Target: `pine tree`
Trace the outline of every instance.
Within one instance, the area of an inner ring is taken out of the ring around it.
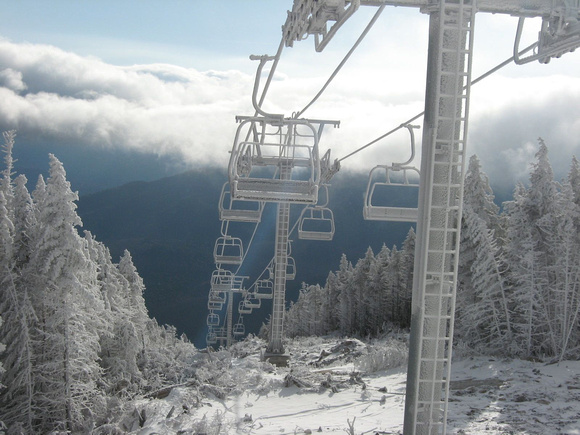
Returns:
[[[31,253],[31,235],[34,231],[35,223],[35,211],[32,198],[26,187],[27,180],[24,175],[18,175],[15,180],[13,208],[14,208],[14,243],[15,267],[20,271],[28,261]]]
[[[491,230],[488,229],[485,221],[466,204],[463,216],[465,221],[466,235],[470,243],[474,247],[473,256],[469,271],[471,287],[468,293],[470,299],[461,298],[458,320],[459,329],[463,338],[468,342],[496,353],[505,351],[507,345],[511,344],[512,338],[511,315],[509,305],[509,297],[503,270],[503,262]]]
[[[13,193],[12,177],[13,175],[13,165],[14,161],[12,153],[14,145],[16,133],[15,129],[10,131],[3,132],[4,143],[3,147],[5,168],[2,174],[2,179],[0,183],[0,191],[2,191],[5,197],[7,209],[11,209],[11,205]]]
[[[33,393],[32,374],[34,360],[31,349],[30,329],[34,326],[34,313],[25,288],[17,289],[18,277],[14,267],[15,262],[13,252],[13,227],[8,215],[4,194],[0,192],[0,313],[6,322],[0,328],[0,342],[6,343],[6,351],[0,355],[0,359],[6,370],[0,378],[5,387],[0,393],[0,420],[12,427],[17,424],[25,431],[31,431],[34,414],[32,407],[32,397]]]
[[[101,296],[104,302],[104,308],[103,317],[107,326],[100,338],[100,348],[101,365],[105,370],[106,383],[109,387],[108,392],[119,396],[131,396],[135,394],[143,382],[143,377],[137,365],[138,352],[142,347],[142,339],[131,319],[132,313],[129,282],[122,276],[117,267],[112,261],[109,250],[101,243],[95,240],[89,231],[85,231],[85,238],[86,249],[92,261],[98,265],[97,278]]]
[[[374,294],[368,284],[371,267],[375,260],[374,253],[369,246],[364,258],[360,259],[355,266],[353,273],[353,283],[354,289],[352,302],[354,314],[353,323],[354,329],[349,332],[362,335],[366,335],[368,332],[366,329],[366,323],[370,305],[379,301],[378,294]]]
[[[37,429],[45,431],[56,430],[87,430],[104,408],[104,396],[97,386],[101,378],[101,369],[99,365],[99,338],[104,327],[102,318],[103,306],[96,283],[96,265],[87,258],[82,241],[76,230],[82,223],[76,212],[77,194],[71,190],[62,163],[50,154],[50,176],[45,186],[40,178],[34,197],[39,201],[38,222],[33,241],[34,246],[28,267],[38,305],[39,329],[38,345],[35,351],[37,358],[35,377],[35,407],[43,412],[38,414]]]
[[[398,320],[401,327],[406,328],[410,327],[411,321],[411,309],[413,285],[416,234],[411,226],[402,247],[401,272],[401,294],[400,296],[402,305],[401,318]]]
[[[571,347],[576,348],[579,343],[578,324],[580,305],[580,246],[575,224],[580,218],[580,208],[574,201],[574,193],[572,187],[569,183],[564,183],[558,196],[556,225],[548,229],[548,238],[555,261],[548,273],[553,276],[546,293],[548,300],[544,302],[547,317],[549,321],[549,337],[553,354],[561,360],[565,357]]]
[[[342,334],[350,334],[354,329],[354,291],[355,291],[353,283],[353,268],[351,264],[347,259],[345,254],[343,254],[340,261],[339,270],[337,273],[337,285],[339,293],[338,300],[339,329]]]

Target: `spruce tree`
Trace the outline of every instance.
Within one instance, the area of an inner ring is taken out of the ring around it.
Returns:
[[[99,341],[104,325],[102,317],[103,305],[96,283],[96,265],[88,258],[76,229],[82,223],[76,212],[77,193],[72,191],[62,164],[54,155],[50,155],[50,175],[46,184],[39,180],[35,195],[39,202],[38,219],[28,271],[34,278],[32,282],[38,306],[39,328],[38,346],[35,350],[37,361],[35,373],[35,406],[43,413],[38,415],[37,429],[42,431],[61,430],[79,431],[87,430],[104,410],[104,394],[98,387],[101,382],[101,369],[99,365]]]

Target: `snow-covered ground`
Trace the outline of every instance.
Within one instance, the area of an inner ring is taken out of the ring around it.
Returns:
[[[203,356],[212,361],[198,372],[199,380],[187,386],[173,388],[166,397],[137,401],[133,413],[124,418],[124,429],[133,434],[191,434],[196,433],[219,434],[299,434],[320,433],[397,434],[402,432],[406,375],[406,346],[403,340],[391,337],[368,344],[352,339],[326,338],[306,338],[293,340],[286,346],[291,355],[291,365],[286,368],[277,368],[260,361],[260,351],[265,344],[256,338],[236,345],[231,352],[218,352]],[[482,356],[458,356],[453,362],[448,424],[448,434],[580,434],[580,361],[546,365],[541,362],[506,360]]]

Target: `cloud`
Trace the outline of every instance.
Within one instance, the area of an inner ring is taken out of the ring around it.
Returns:
[[[83,57],[49,45],[19,44],[0,39],[0,129],[16,128],[22,136],[77,144],[81,146],[118,147],[177,157],[187,164],[195,165],[213,163],[226,166],[236,129],[235,115],[253,115],[250,98],[255,77],[237,70],[199,72],[195,69],[163,64],[115,66],[93,57]],[[503,70],[472,89],[468,155],[477,153],[492,182],[513,184],[513,180],[525,178],[540,136],[547,141],[557,176],[567,171],[572,154],[580,155],[580,80],[566,73],[565,58],[554,62],[538,76],[528,73],[537,67]],[[423,110],[425,87],[425,50],[415,54],[418,44],[400,45],[391,38],[385,46],[386,55],[376,56],[377,42],[373,40],[364,44],[315,105],[304,114],[309,118],[341,120],[340,129],[325,128],[320,150],[332,149],[333,158],[340,158],[404,122]],[[264,110],[289,116],[304,107],[318,91],[344,54],[337,49],[322,54],[316,62],[305,61],[301,54],[314,51],[304,43],[284,54],[264,105]],[[405,161],[410,153],[408,132],[402,130],[374,146],[344,161],[343,168],[369,171],[374,165]],[[482,58],[487,61],[492,56],[482,48]],[[578,64],[578,54],[572,54],[571,65]],[[422,132],[418,130],[416,140],[419,148]]]
[[[95,58],[83,57],[46,45],[16,44],[0,40],[0,123],[3,129],[15,128],[31,136],[76,142],[81,146],[111,146],[131,148],[158,154],[180,154],[191,163],[205,163],[216,160],[221,152],[227,159],[227,150],[231,148],[236,114],[248,112],[250,105],[248,93],[253,78],[237,71],[204,72],[168,65],[151,65],[124,67],[109,65]]]

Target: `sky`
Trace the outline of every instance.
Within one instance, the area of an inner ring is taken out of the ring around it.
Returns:
[[[80,147],[125,148],[160,155],[176,156],[192,166],[214,164],[226,167],[236,128],[235,115],[252,115],[251,96],[257,63],[248,59],[251,54],[275,54],[281,40],[281,28],[292,5],[292,0],[171,0],[75,1],[71,0],[0,0],[0,129],[17,129],[19,135],[42,141],[72,143]],[[512,64],[472,88],[467,155],[477,154],[493,184],[513,185],[515,180],[525,180],[541,137],[547,142],[556,177],[564,178],[573,155],[580,156],[580,53],[574,52],[543,66],[537,62],[520,66]],[[317,103],[303,115],[308,118],[341,120],[340,129],[326,129],[321,139],[320,150],[331,149],[333,158],[340,158],[423,111],[428,37],[428,16],[413,8],[386,7],[377,23]],[[290,116],[308,103],[347,53],[377,9],[363,5],[341,29],[322,53],[315,53],[313,37],[285,49],[263,107],[268,112]],[[512,56],[517,18],[479,13],[476,20],[473,78]],[[410,152],[408,132],[401,130],[387,139],[342,162],[342,168],[369,171],[374,165],[406,160]],[[527,19],[522,46],[535,41],[540,22]]]

